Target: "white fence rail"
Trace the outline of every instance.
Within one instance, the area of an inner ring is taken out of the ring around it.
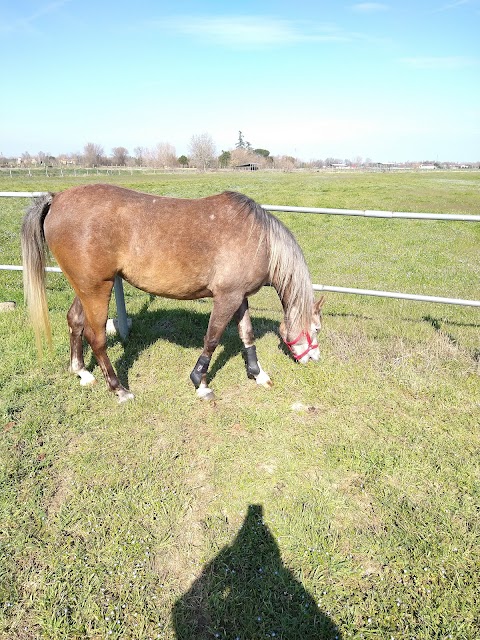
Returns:
[[[437,303],[450,304],[455,305],[480,307],[480,301],[435,296],[431,296],[412,294],[397,292],[391,292],[376,290],[349,288],[340,287],[325,285],[319,285],[313,284],[313,289],[317,291],[335,292],[345,294],[353,294],[400,299]]]
[[[287,212],[294,212],[316,214],[341,215],[363,217],[386,218],[431,220],[448,221],[465,221],[480,222],[480,215],[443,214],[429,213],[403,212],[368,210],[345,209],[317,208],[287,206],[271,205],[267,205],[262,205],[262,207],[270,211]]]
[[[431,220],[446,221],[480,222],[480,215],[437,214],[433,213],[402,212],[367,210],[300,207],[263,204],[263,208],[269,211],[352,216],[363,217]],[[313,290],[347,294],[352,294],[437,303],[467,306],[480,307],[480,300],[470,300],[384,291],[341,287],[318,284],[313,284]],[[128,334],[128,323],[125,306],[122,280],[118,276],[115,281],[115,294],[118,318],[119,332],[123,338]],[[0,197],[38,197],[44,195],[44,192],[0,192]],[[6,265],[0,265],[0,270],[6,270],[19,271],[24,269],[20,266]],[[62,272],[58,267],[47,267],[46,270],[52,272]]]
[[[46,192],[0,192],[0,197],[30,197],[28,198],[38,197],[42,196],[46,194]]]

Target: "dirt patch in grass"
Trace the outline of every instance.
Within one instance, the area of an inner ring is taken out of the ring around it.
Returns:
[[[57,486],[48,502],[46,506],[46,511],[49,518],[53,517],[58,514],[70,495],[73,476],[71,473],[67,472],[65,474],[57,479]]]
[[[72,492],[72,484],[74,481],[74,473],[69,468],[62,471],[59,471],[56,480],[56,485],[51,495],[45,505],[45,509],[48,517],[55,517],[60,511],[62,507],[67,501]],[[65,453],[67,457],[75,453],[79,448],[81,444],[81,436],[73,436],[66,445],[65,449]]]
[[[204,547],[205,529],[205,519],[209,505],[215,497],[215,491],[210,481],[213,473],[213,463],[207,452],[199,454],[208,444],[215,441],[215,436],[205,424],[191,424],[184,425],[183,442],[185,459],[190,461],[185,473],[183,480],[189,499],[177,528],[173,533],[172,540],[167,553],[156,559],[155,568],[161,579],[174,585],[175,590],[182,592],[186,591],[198,576],[202,570],[204,559],[202,555]]]

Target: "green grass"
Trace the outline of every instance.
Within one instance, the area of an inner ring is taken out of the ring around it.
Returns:
[[[157,300],[126,286],[126,305],[134,324],[126,344],[110,337],[109,353],[123,380],[136,395],[135,402],[117,406],[89,352],[86,359],[99,384],[84,389],[68,373],[68,339],[65,317],[72,295],[62,276],[48,275],[48,294],[54,341],[52,353],[39,365],[22,300],[21,273],[0,272],[0,300],[16,300],[17,310],[0,315],[0,639],[135,639],[260,638],[473,639],[480,637],[479,550],[479,470],[480,360],[479,309],[329,294],[320,342],[323,357],[319,365],[297,366],[279,346],[280,302],[269,288],[250,300],[260,361],[275,383],[268,391],[247,380],[235,326],[228,327],[211,367],[216,403],[198,401],[188,377],[200,351],[212,303]],[[280,214],[303,246],[315,282],[479,299],[478,224],[359,219]],[[479,214],[480,173],[347,175],[259,173],[252,175],[226,173],[205,175],[110,176],[108,180],[153,192],[189,198],[235,188],[264,203]],[[20,264],[18,236],[25,200],[0,200],[0,263]],[[72,180],[0,177],[0,190],[60,190],[76,182]]]

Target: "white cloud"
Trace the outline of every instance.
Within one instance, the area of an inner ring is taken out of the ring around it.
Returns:
[[[212,38],[217,42],[228,45],[246,45],[244,46],[263,44],[269,45],[282,44],[286,42],[298,41],[299,35],[291,24],[285,20],[271,20],[260,17],[225,17],[220,16],[211,18],[195,17],[183,17],[167,19],[162,25],[184,34],[198,36],[208,39]]]
[[[20,18],[10,23],[5,22],[0,25],[0,32],[9,33],[15,32],[30,31],[34,30],[34,23],[41,17],[54,13],[59,9],[70,2],[72,0],[53,0],[52,2],[46,3],[39,7],[37,11],[23,18]]]
[[[294,21],[264,16],[216,16],[208,17],[186,16],[177,16],[158,21],[151,25],[157,28],[170,30],[183,34],[197,37],[205,41],[234,48],[258,48],[310,42],[346,42],[361,39],[362,35],[345,31],[333,24],[326,24],[312,25],[302,21]]]
[[[441,12],[450,10],[455,9],[458,7],[468,4],[470,4],[470,0],[457,0],[444,5],[437,9],[437,12]]]

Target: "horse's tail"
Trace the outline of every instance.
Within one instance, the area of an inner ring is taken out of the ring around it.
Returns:
[[[45,336],[50,347],[52,342],[45,286],[45,270],[47,259],[47,247],[44,234],[43,225],[44,220],[50,208],[53,198],[53,194],[49,193],[34,200],[27,210],[22,226],[21,235],[21,241],[23,264],[23,272],[24,294],[34,331],[38,354],[42,356],[42,343],[41,338],[43,332]]]

